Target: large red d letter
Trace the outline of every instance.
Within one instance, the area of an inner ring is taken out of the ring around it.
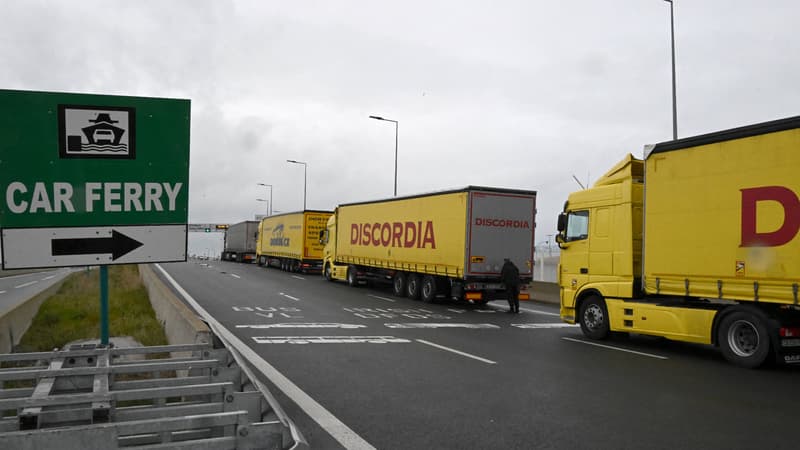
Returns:
[[[783,245],[791,241],[800,230],[800,200],[792,190],[781,186],[768,186],[741,190],[742,196],[741,247],[747,247],[762,246],[771,247]],[[761,233],[757,232],[756,204],[760,201],[774,201],[780,203],[784,210],[784,218],[782,226],[776,231]]]

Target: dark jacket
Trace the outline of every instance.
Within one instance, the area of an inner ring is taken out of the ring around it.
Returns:
[[[506,260],[501,270],[501,279],[506,286],[519,286],[520,284],[519,270],[510,260]]]

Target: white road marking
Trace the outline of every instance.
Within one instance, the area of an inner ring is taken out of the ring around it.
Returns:
[[[165,277],[196,311],[208,322],[249,361],[261,372],[279,389],[336,440],[348,450],[376,450],[375,448],[332,414],[262,358],[233,334],[224,327],[190,296],[159,264],[155,264]]]
[[[587,341],[565,337],[561,338],[568,341],[575,342],[595,346],[618,351],[625,352],[648,357],[665,360],[669,358],[663,356],[645,353],[626,349],[605,345]]]
[[[8,291],[2,290],[4,291],[0,291],[0,294],[3,294],[7,292]]]
[[[524,311],[529,312],[535,314],[545,315],[549,316],[560,317],[560,313],[555,313],[537,310],[535,310],[527,308],[520,308],[521,311]]]
[[[241,277],[241,276],[231,273],[230,275],[235,278],[240,279]]]
[[[527,323],[523,324],[512,324],[510,326],[525,329],[547,329],[564,328],[568,328],[579,327],[579,324],[557,323]]]
[[[416,341],[426,345],[432,346],[437,348],[457,354],[463,356],[477,360],[489,364],[498,364],[494,361],[483,358],[464,352],[457,350],[444,346],[430,342],[425,340],[417,339]]]
[[[289,295],[281,292],[281,293],[278,294],[289,299],[296,301],[300,301],[300,299]]]
[[[449,308],[448,311],[449,311],[461,314],[461,313],[465,313],[466,311],[461,309],[457,309]]]
[[[367,294],[368,297],[370,297],[386,301],[391,302],[395,302],[395,300],[384,297],[374,295],[370,294]]]
[[[497,329],[501,327],[493,324],[479,323],[475,324],[471,323],[386,323],[384,324],[387,328],[396,329],[426,329],[449,328],[483,329]]]
[[[280,323],[276,324],[243,325],[236,325],[236,328],[266,329],[277,328],[330,328],[349,329],[366,328],[366,325],[354,324],[323,323],[322,323]]]
[[[292,275],[292,279],[293,278],[301,280],[305,280],[305,278],[300,276],[294,275]]]
[[[56,275],[53,275],[46,277],[41,280],[42,281],[44,281],[52,279],[56,277]]]
[[[14,287],[17,289],[22,288],[35,284],[39,282],[39,280],[34,280],[36,281],[33,281],[16,286]]]
[[[376,344],[395,343],[410,343],[411,341],[407,339],[390,336],[269,336],[265,337],[253,337],[254,341],[260,344],[341,344],[366,343]]]

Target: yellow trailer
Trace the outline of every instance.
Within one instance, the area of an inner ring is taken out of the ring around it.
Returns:
[[[535,220],[535,192],[531,191],[469,186],[463,189],[359,203],[340,205],[328,222],[327,230],[322,239],[325,244],[323,274],[329,279],[347,280],[352,286],[371,280],[391,283],[395,294],[432,301],[439,297],[450,297],[482,303],[504,296],[505,288],[499,278],[504,259],[508,258],[516,264],[525,283],[532,279]]]
[[[675,340],[719,346],[726,359],[743,367],[756,367],[771,358],[788,363],[800,363],[800,312],[797,293],[800,280],[800,176],[800,116],[647,146],[644,161],[629,156],[603,176],[592,188],[571,194],[559,219],[561,316],[568,323],[578,322],[586,336],[600,340],[615,331],[661,336]]]
[[[304,211],[281,214],[265,217],[259,224],[256,252],[256,261],[261,266],[270,266],[279,267],[283,270],[298,272],[320,271],[321,267],[323,251],[323,246],[319,241],[319,232],[325,229],[328,219],[333,213],[328,211],[304,210]]]

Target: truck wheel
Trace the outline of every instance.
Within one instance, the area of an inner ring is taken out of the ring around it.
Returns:
[[[402,272],[397,272],[393,279],[393,292],[394,296],[401,297],[405,295],[406,291],[406,283],[407,281],[406,274]]]
[[[357,271],[355,266],[349,266],[348,268],[347,275],[347,279],[348,285],[352,287],[356,287],[358,286],[358,282],[356,273]]]
[[[407,278],[407,283],[406,294],[408,298],[416,300],[420,298],[420,279],[419,275],[415,274],[409,274]]]
[[[579,321],[581,329],[584,335],[590,339],[599,340],[606,339],[609,335],[609,326],[607,309],[604,301],[601,296],[593,295],[585,300],[581,306],[579,314]]]
[[[724,357],[730,362],[743,368],[755,368],[761,366],[766,360],[770,352],[770,340],[767,328],[763,320],[756,315],[746,311],[738,311],[728,315],[721,321],[718,333],[718,341]]]
[[[328,281],[333,281],[331,273],[331,266],[326,264],[323,270],[324,278]]]
[[[433,276],[427,275],[423,277],[421,285],[421,298],[424,302],[431,303],[436,300],[437,288],[436,280]]]
[[[263,266],[265,262],[265,257],[263,256],[259,256],[257,262],[258,266]]]

